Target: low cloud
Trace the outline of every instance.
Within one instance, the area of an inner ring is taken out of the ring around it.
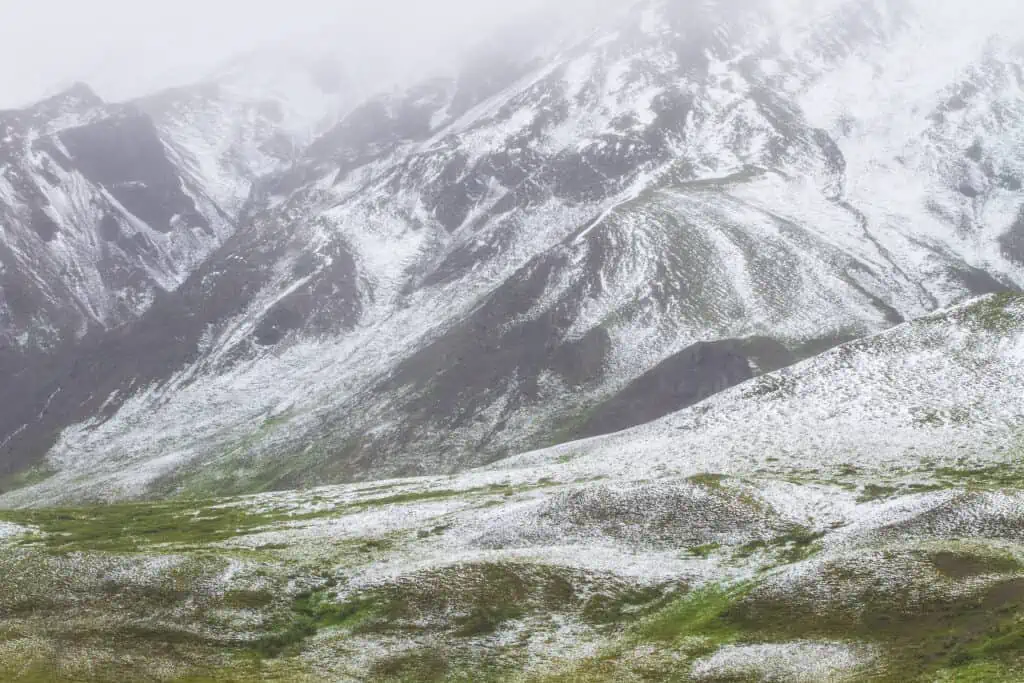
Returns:
[[[57,90],[74,81],[85,80],[109,99],[125,99],[201,78],[235,55],[271,44],[314,42],[349,56],[354,68],[369,66],[358,61],[385,58],[416,66],[475,38],[510,19],[545,4],[544,0],[431,0],[364,0],[339,2],[328,0],[170,0],[139,2],[132,0],[93,0],[84,3],[65,0],[15,0],[0,9],[0,106],[19,106]]]

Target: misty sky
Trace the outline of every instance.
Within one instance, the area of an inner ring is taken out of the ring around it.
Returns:
[[[0,0],[0,107],[22,106],[77,80],[85,80],[107,99],[123,99],[198,79],[241,52],[296,36],[329,35],[349,52],[384,43],[402,47],[404,59],[421,60],[440,48],[463,40],[545,0],[269,0]]]

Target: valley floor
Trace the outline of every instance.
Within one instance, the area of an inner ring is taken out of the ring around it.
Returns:
[[[20,510],[0,513],[0,560],[5,587],[0,596],[0,678],[13,681],[621,681],[1024,680],[1024,489],[1024,472],[951,471],[938,479],[861,484],[856,473],[829,483],[771,476],[736,478],[711,475],[629,482],[575,481],[500,471],[452,479],[393,482],[201,502],[144,503],[61,510]]]

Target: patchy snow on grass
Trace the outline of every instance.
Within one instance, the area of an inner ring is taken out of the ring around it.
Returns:
[[[19,525],[4,522],[0,522],[0,541],[8,540],[15,537],[23,535],[31,531],[27,528]]]
[[[870,648],[835,642],[797,641],[790,643],[724,646],[711,656],[697,660],[693,665],[691,676],[696,680],[714,679],[731,676],[758,676],[759,680],[783,683],[814,683],[822,681],[839,681],[850,680],[872,662],[874,656]]]

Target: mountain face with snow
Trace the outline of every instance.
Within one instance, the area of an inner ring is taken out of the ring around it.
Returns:
[[[981,295],[1024,287],[1024,56],[1016,7],[994,2],[984,12],[904,0],[757,3],[743,0],[690,3],[651,0],[605,10],[584,31],[523,28],[473,55],[461,71],[355,102],[306,80],[256,88],[235,70],[221,80],[114,107],[79,91],[5,117],[0,329],[11,378],[0,391],[0,405],[20,406],[0,417],[0,471],[58,474],[15,495],[111,498],[184,493],[224,493],[401,475],[438,474],[486,464],[532,449],[630,427],[691,406],[715,394],[848,341]]]
[[[130,106],[107,106],[85,86],[77,86],[27,110],[2,113],[3,175],[2,185],[4,232],[4,351],[54,347],[67,338],[84,335],[93,325],[113,326],[138,316],[151,302],[158,287],[168,291],[185,280],[191,269],[203,261],[233,228],[200,186],[186,182],[175,163],[166,155],[159,133],[150,119]]]
[[[85,86],[78,86],[23,111],[0,112],[0,223],[0,372],[4,377],[3,443],[12,437],[31,419],[43,419],[42,407],[37,402],[48,367],[78,356],[83,339],[137,320],[161,294],[175,289],[234,231],[234,221],[205,190],[203,185],[188,177],[169,154],[152,119],[132,105],[107,105]],[[20,452],[3,469],[21,465],[31,454]]]
[[[1011,2],[937,3],[918,0],[597,0],[581,19],[563,5],[486,43],[456,71],[369,93],[339,59],[310,52],[249,54],[203,82],[122,104],[105,103],[81,85],[0,121],[0,680],[467,681],[1024,681],[1024,114],[1024,11]]]
[[[160,298],[172,295],[235,232],[255,180],[285,167],[349,103],[353,88],[338,65],[330,61],[281,60],[277,72],[264,68],[268,58],[259,53],[243,57],[205,82],[121,104],[105,103],[85,85],[79,85],[23,111],[0,112],[3,129],[3,176],[0,182],[3,263],[0,274],[0,370],[11,380],[4,383],[3,443],[14,457],[2,469],[20,468],[69,419],[67,413],[49,423],[45,407],[64,389],[60,381],[79,375],[85,349],[103,339],[133,334],[128,331]],[[36,422],[44,440],[12,443]],[[107,387],[119,387],[119,380],[98,374],[86,380]],[[109,356],[114,366],[124,358]]]

